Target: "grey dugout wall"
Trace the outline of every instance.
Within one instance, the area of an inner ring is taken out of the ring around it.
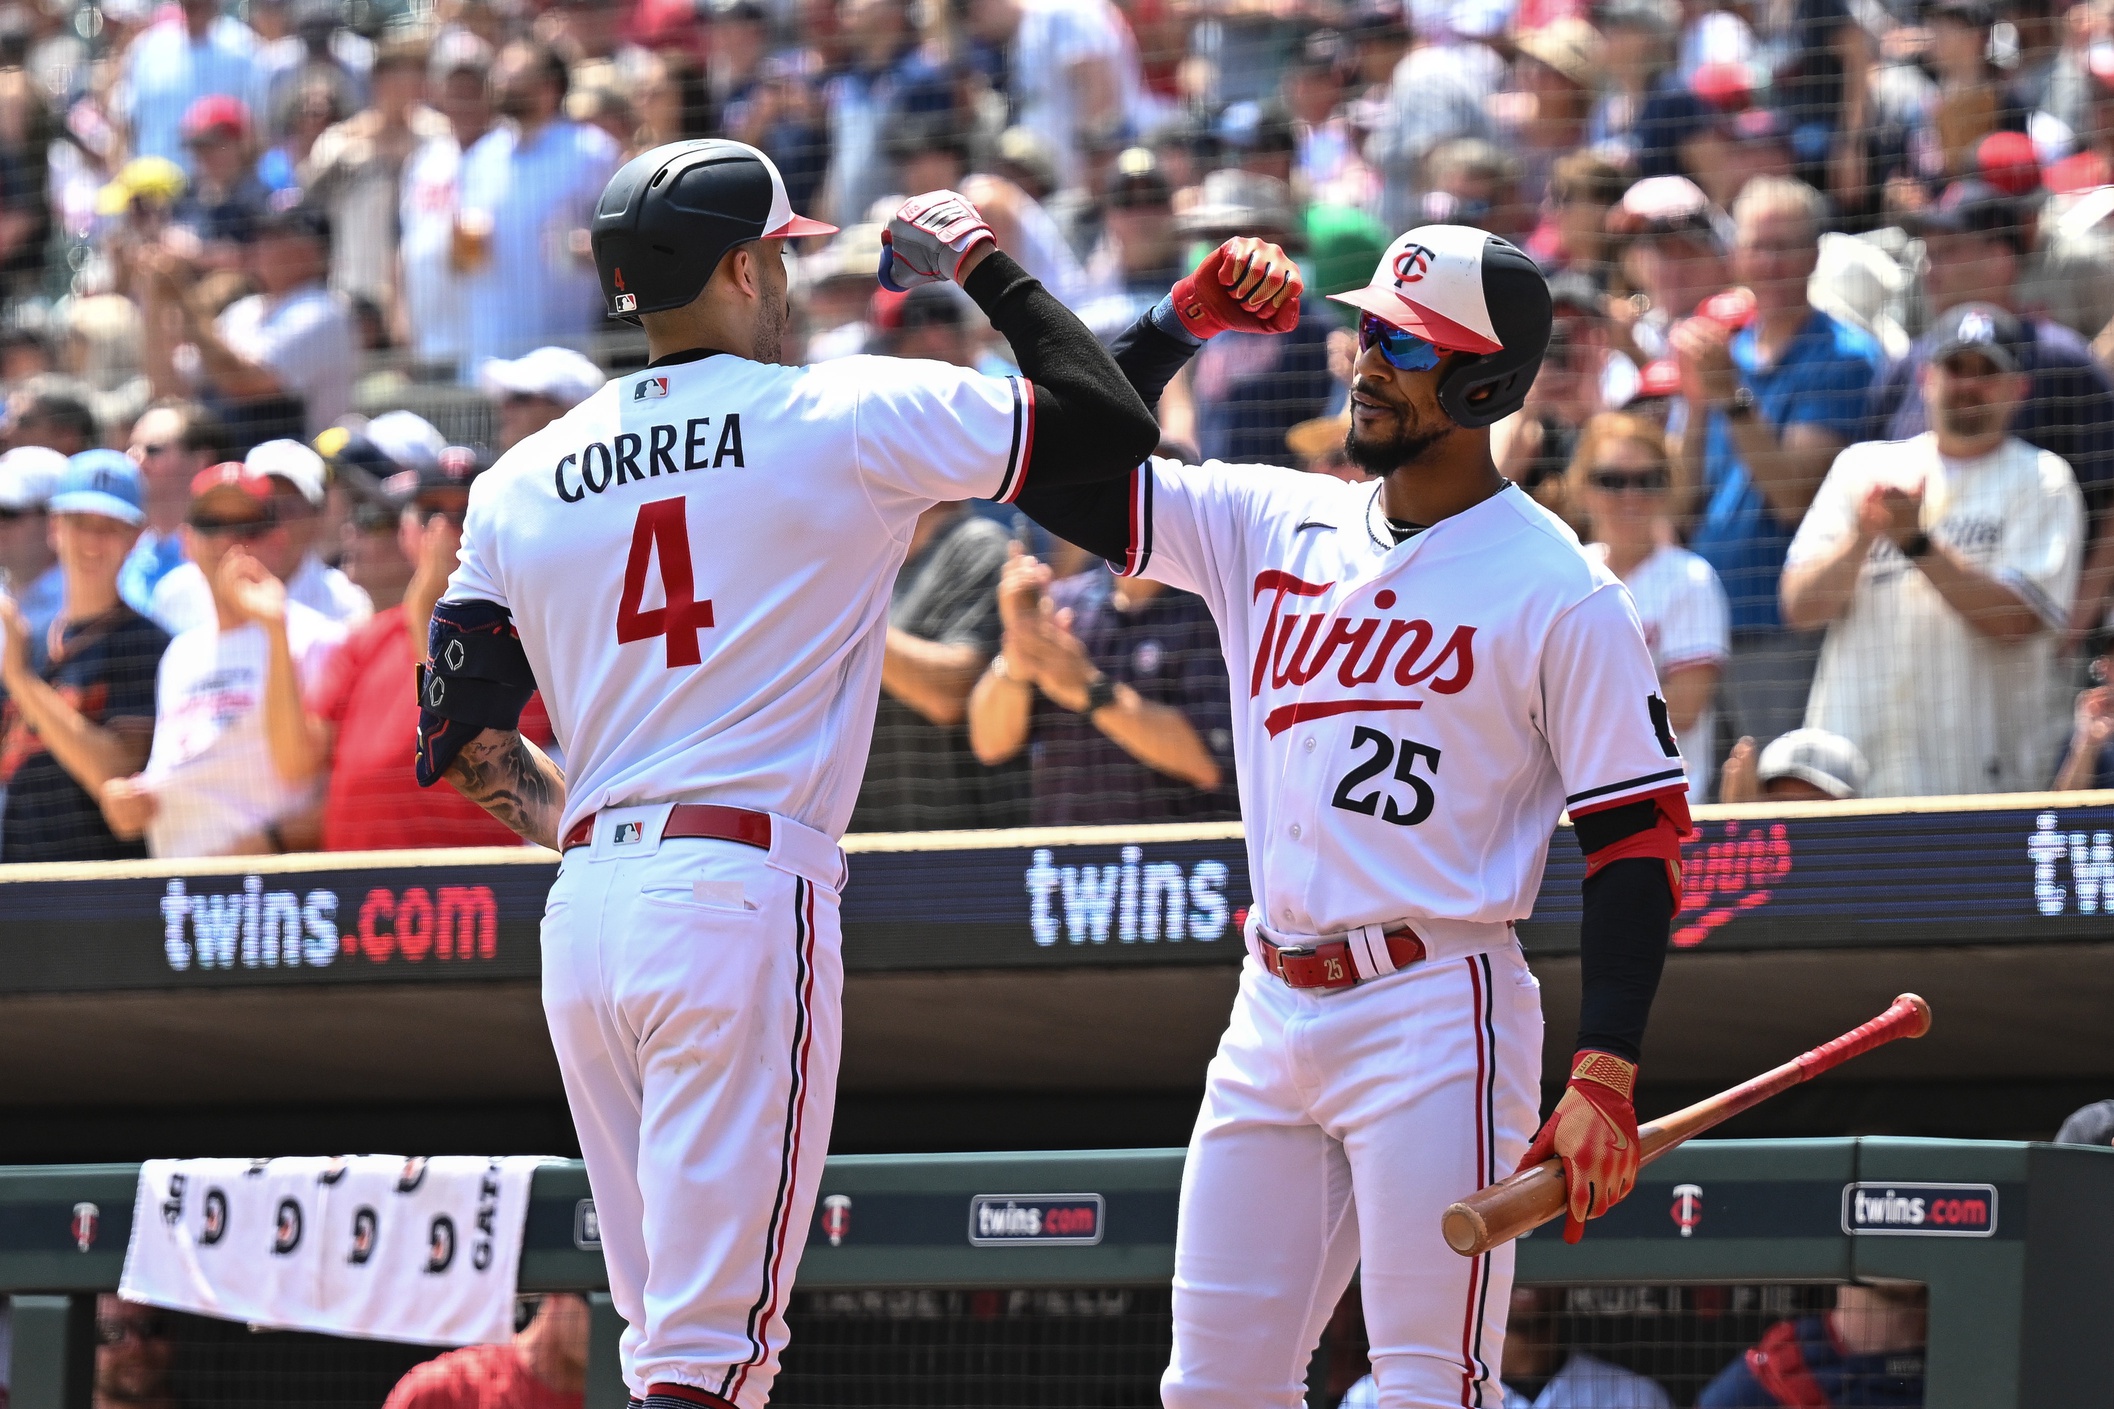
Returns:
[[[2114,1151],[2026,1143],[1861,1139],[1692,1142],[1648,1168],[1635,1192],[1576,1245],[1563,1244],[1553,1224],[1519,1245],[1518,1280],[1542,1287],[1911,1281],[1929,1286],[1928,1409],[1981,1409],[2103,1402],[2114,1372]],[[1156,1287],[1170,1281],[1182,1150],[833,1158],[827,1166],[798,1281],[802,1291],[974,1288]],[[93,1293],[116,1288],[130,1231],[137,1166],[57,1166],[0,1168],[0,1291],[14,1295],[12,1402],[18,1409],[86,1409],[93,1361]],[[578,1163],[553,1163],[536,1173],[525,1231],[520,1290],[589,1292],[596,1312],[587,1405],[596,1409],[625,1402],[614,1359],[619,1322],[608,1302],[588,1184]]]

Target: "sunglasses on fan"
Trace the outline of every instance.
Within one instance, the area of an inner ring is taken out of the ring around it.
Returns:
[[[1371,314],[1363,314],[1359,326],[1359,344],[1361,352],[1377,347],[1388,364],[1399,370],[1415,372],[1426,371],[1436,367],[1445,355],[1445,350],[1420,335],[1398,328]]]
[[[1605,492],[1616,493],[1630,492],[1651,493],[1664,492],[1669,486],[1669,477],[1664,471],[1649,471],[1634,473],[1617,470],[1595,469],[1588,472],[1588,481],[1593,487]]]

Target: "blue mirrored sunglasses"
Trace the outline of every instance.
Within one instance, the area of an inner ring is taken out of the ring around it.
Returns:
[[[1377,346],[1386,362],[1399,370],[1417,372],[1429,370],[1438,365],[1444,355],[1443,351],[1430,341],[1416,334],[1397,328],[1370,314],[1360,317],[1359,340],[1361,352]]]

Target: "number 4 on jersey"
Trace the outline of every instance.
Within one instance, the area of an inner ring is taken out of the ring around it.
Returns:
[[[639,510],[630,547],[616,625],[620,645],[665,636],[667,668],[695,666],[702,662],[698,631],[715,626],[712,601],[697,601],[688,535],[685,498],[677,497],[645,504]],[[658,559],[665,606],[641,609],[649,560]]]

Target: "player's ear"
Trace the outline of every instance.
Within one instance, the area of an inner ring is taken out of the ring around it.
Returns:
[[[737,246],[726,254],[726,268],[734,288],[747,298],[759,298],[765,293],[757,260],[762,247],[760,242],[749,242]]]

